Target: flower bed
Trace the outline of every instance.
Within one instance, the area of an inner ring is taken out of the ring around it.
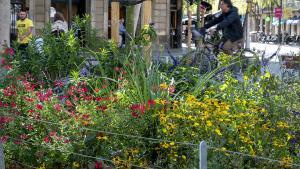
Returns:
[[[98,76],[84,77],[80,76],[80,67],[66,68],[61,68],[62,72],[68,72],[68,81],[57,80],[48,82],[44,77],[42,71],[27,72],[21,69],[20,60],[11,53],[7,52],[4,56],[3,66],[8,69],[1,84],[0,97],[0,141],[4,142],[5,156],[8,168],[25,168],[15,161],[41,168],[98,168],[198,168],[198,145],[203,139],[209,144],[208,157],[209,168],[296,168],[292,165],[300,162],[300,122],[300,105],[299,98],[300,86],[298,82],[288,84],[281,82],[278,78],[267,73],[260,75],[255,68],[245,72],[243,81],[238,81],[229,72],[225,74],[224,81],[216,81],[208,76],[198,77],[193,68],[181,68],[177,70],[179,74],[171,73],[159,66],[148,64],[142,55],[141,49],[133,48],[120,51],[113,46],[94,51],[88,51],[99,60],[100,66],[95,70]],[[272,161],[259,157],[264,157],[276,160]],[[52,73],[58,75],[60,71]]]

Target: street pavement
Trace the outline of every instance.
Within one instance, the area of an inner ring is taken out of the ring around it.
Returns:
[[[265,58],[267,58],[273,55],[278,49],[280,47],[279,51],[276,56],[272,58],[269,62],[267,66],[267,68],[272,74],[281,75],[281,67],[279,61],[279,56],[284,55],[298,55],[300,58],[300,46],[292,45],[287,45],[269,44],[257,43],[251,42],[250,45],[250,49],[262,52],[265,52]],[[184,46],[180,49],[170,49],[171,54],[176,57],[180,57],[187,53],[188,51],[187,45],[183,43],[182,46]],[[159,55],[161,59],[165,60],[167,62],[171,62],[169,54],[165,49],[161,52],[157,51],[153,52],[154,56],[158,56]],[[195,49],[195,46],[192,46],[192,49]]]
[[[272,58],[267,66],[267,68],[272,74],[281,75],[281,68],[279,60],[279,57],[283,55],[295,55],[300,57],[300,46],[292,45],[286,45],[270,44],[256,43],[252,42],[251,44],[250,42],[250,47],[253,51],[254,49],[263,52],[265,52],[265,58],[267,58],[273,55],[278,49],[280,46],[280,48],[276,56]]]

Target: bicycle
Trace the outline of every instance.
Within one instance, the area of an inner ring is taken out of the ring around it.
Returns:
[[[173,61],[173,65],[170,70],[175,70],[179,66],[186,66],[195,67],[199,69],[199,74],[201,75],[212,72],[215,69],[219,68],[220,69],[214,73],[218,74],[233,68],[235,73],[242,73],[246,67],[248,63],[252,62],[258,58],[254,51],[248,49],[244,49],[240,46],[238,50],[234,51],[233,58],[230,63],[226,63],[229,65],[224,65],[220,60],[219,56],[223,50],[222,50],[224,43],[217,43],[217,44],[213,41],[209,40],[209,39],[206,35],[202,36],[203,45],[196,49],[191,51],[186,54],[179,60],[171,55],[170,56]],[[220,38],[212,36],[211,39],[219,40]],[[239,64],[238,68],[234,68]],[[210,36],[210,34],[205,34]]]

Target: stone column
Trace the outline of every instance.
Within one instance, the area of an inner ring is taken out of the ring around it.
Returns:
[[[155,22],[155,28],[157,32],[160,42],[164,42],[168,39],[169,31],[169,23],[170,17],[169,19],[170,7],[170,0],[156,0],[154,1],[153,2],[153,15],[152,13],[153,19],[152,17],[154,24]]]
[[[108,1],[110,0],[91,0],[90,5],[90,11],[89,9],[92,21],[91,19],[92,24],[91,22],[92,27],[96,30],[97,34],[97,36],[100,36],[107,37],[108,33],[108,26],[107,22],[108,18]]]
[[[10,42],[10,1],[8,0],[0,0],[0,24],[1,22],[0,29],[0,44],[1,42],[0,51],[2,47],[2,45],[6,40],[6,42],[9,46]]]
[[[50,22],[49,21],[50,15],[50,8],[51,0],[30,0],[29,5],[29,12],[33,18],[31,18],[33,21],[35,34],[40,34],[45,27],[46,23]]]
[[[119,13],[120,9],[120,3],[118,2],[111,2],[111,38],[114,42],[119,43],[119,18],[120,20],[119,16],[121,14]]]

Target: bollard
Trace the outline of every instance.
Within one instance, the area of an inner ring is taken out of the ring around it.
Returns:
[[[5,169],[5,165],[4,154],[3,145],[1,141],[0,142],[0,169]]]
[[[207,143],[205,141],[201,141],[199,145],[199,169],[207,169]]]

